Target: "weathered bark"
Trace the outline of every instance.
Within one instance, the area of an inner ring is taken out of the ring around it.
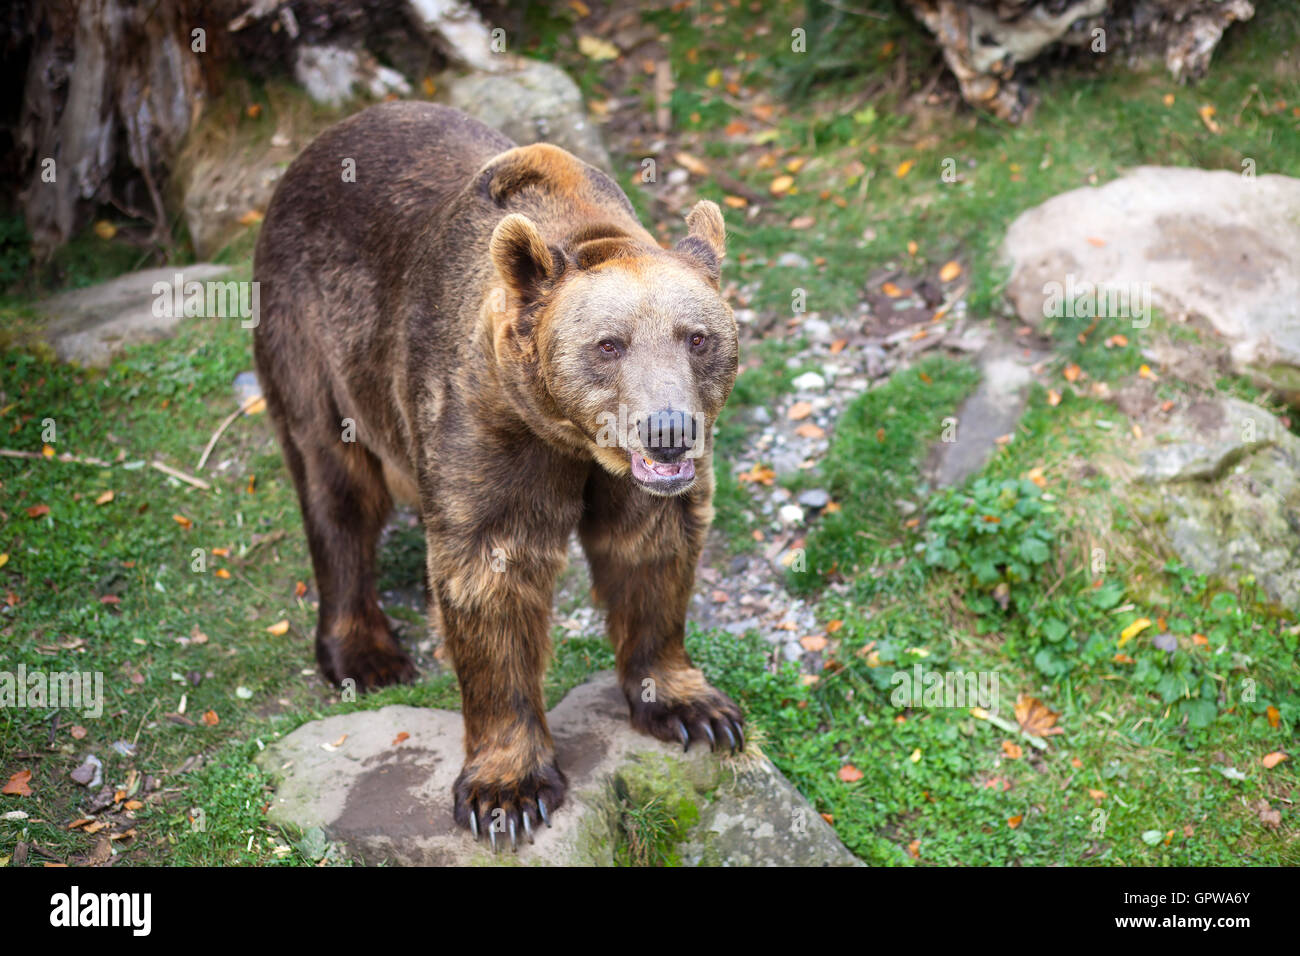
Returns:
[[[151,8],[121,0],[52,0],[33,11],[32,35],[36,38],[30,56],[17,140],[21,166],[30,172],[21,200],[36,254],[47,255],[83,225],[88,206],[111,201],[130,214],[154,222],[158,232],[166,226],[160,186],[166,175],[166,158],[174,154],[188,129],[201,84],[200,68],[183,43],[178,7],[164,2]],[[123,167],[136,173],[117,189],[114,178]]]
[[[218,92],[226,69],[234,61],[251,76],[292,75],[302,48],[327,47],[356,52],[363,62],[374,64],[372,51],[411,75],[438,71],[450,61],[478,69],[495,68],[488,29],[472,8],[457,0],[18,0],[0,22],[0,49],[27,65],[4,67],[2,73],[14,79],[23,70],[21,106],[0,117],[0,142],[6,134],[15,146],[5,168],[21,186],[17,196],[38,258],[46,258],[87,224],[96,208],[107,203],[152,225],[152,242],[169,246],[171,231],[164,198],[179,150],[208,98]]]
[[[1015,81],[1016,67],[1054,46],[1083,48],[1096,54],[1137,59],[1159,56],[1178,81],[1197,78],[1207,71],[1212,52],[1227,27],[1235,21],[1250,19],[1255,12],[1250,0],[907,0],[907,5],[936,38],[967,102],[1010,122],[1019,122],[1033,103],[1028,93]]]

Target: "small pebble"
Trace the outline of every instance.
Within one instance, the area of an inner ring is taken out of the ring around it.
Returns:
[[[793,380],[792,385],[796,391],[821,391],[825,389],[826,385],[826,381],[823,376],[815,372],[808,372],[799,376]]]
[[[791,504],[782,506],[778,513],[779,518],[783,523],[792,525],[802,523],[804,519],[804,510],[800,506]]]
[[[799,494],[797,500],[799,504],[811,510],[818,511],[826,507],[830,500],[829,493],[822,489],[809,489]]]

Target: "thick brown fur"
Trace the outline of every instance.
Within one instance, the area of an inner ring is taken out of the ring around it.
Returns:
[[[591,561],[596,595],[605,605],[620,676],[637,728],[676,741],[684,732],[725,743],[742,722],[739,710],[692,666],[684,647],[685,616],[700,550],[712,516],[712,426],[735,381],[736,323],[717,292],[725,231],[718,206],[702,201],[688,216],[689,235],[670,251],[658,247],[615,182],[562,150],[545,144],[521,147],[455,110],[427,104],[393,103],[367,109],[323,134],[290,166],[270,205],[255,256],[263,310],[254,336],[257,369],[299,497],[320,595],[316,656],[327,679],[367,689],[416,677],[416,670],[390,631],[375,592],[375,550],[394,496],[415,494],[426,534],[431,613],[440,625],[462,689],[467,759],[454,793],[456,819],[464,825],[533,819],[561,804],[566,781],[556,762],[542,694],[553,589],[575,527]],[[656,464],[635,426],[614,444],[602,428],[621,406],[633,424],[663,408],[698,416],[704,425],[677,488],[635,478],[634,455]],[[355,162],[355,182],[343,176],[347,160]]]

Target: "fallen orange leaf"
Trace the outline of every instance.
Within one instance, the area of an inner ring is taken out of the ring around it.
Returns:
[[[855,782],[862,779],[864,774],[854,766],[850,764],[846,764],[839,769],[837,776],[842,781],[848,783]]]
[[[0,792],[5,795],[28,796],[33,792],[28,784],[32,777],[31,770],[20,770],[12,775]]]
[[[1272,769],[1280,763],[1288,759],[1288,755],[1279,751],[1275,751],[1264,756],[1260,761],[1266,769]]]
[[[794,421],[798,421],[809,417],[813,411],[812,405],[804,400],[793,404],[787,412],[788,419]]]
[[[944,282],[951,282],[962,274],[962,267],[957,261],[949,261],[940,269],[939,278]]]
[[[286,618],[266,628],[267,632],[275,636],[281,636],[288,632],[290,625]]]
[[[1001,745],[1005,755],[1011,759],[1020,759],[1023,754],[1022,748],[1017,744],[1008,740],[1004,740]]]
[[[1017,721],[1026,732],[1034,736],[1042,737],[1065,732],[1061,728],[1054,726],[1061,713],[1053,711],[1035,697],[1027,697],[1022,695],[1017,698],[1014,710]]]
[[[1007,822],[1009,827],[1013,829],[1018,828],[1021,824],[1023,820],[1023,815],[1017,815],[1012,817],[1008,818]]]

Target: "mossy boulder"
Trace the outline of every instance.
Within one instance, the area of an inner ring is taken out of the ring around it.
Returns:
[[[553,814],[553,828],[539,831],[535,843],[510,852],[508,839],[497,841],[506,848],[494,856],[486,842],[476,843],[451,820],[451,788],[463,760],[461,715],[455,712],[397,705],[312,721],[270,745],[258,761],[279,779],[269,815],[273,821],[309,832],[318,827],[343,855],[370,864],[429,865],[854,865],[858,863],[815,810],[755,747],[734,757],[716,755],[697,743],[690,751],[643,736],[629,726],[626,702],[612,675],[604,672],[570,692],[550,714],[551,728],[570,789],[565,805]]]

